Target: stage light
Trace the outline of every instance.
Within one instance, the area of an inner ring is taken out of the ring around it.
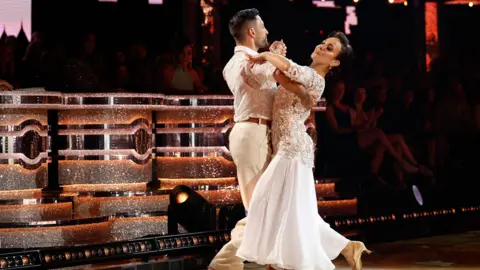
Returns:
[[[186,192],[182,192],[178,194],[175,199],[176,199],[176,202],[180,204],[186,201],[188,198],[189,197],[187,193]]]
[[[394,0],[388,0],[389,3],[392,4],[394,3]]]
[[[358,3],[360,1],[358,0],[353,0],[354,3]]]
[[[473,2],[469,2],[468,5],[469,7],[473,7]]]
[[[420,191],[416,185],[412,185],[412,191],[415,198],[417,202],[420,206],[423,206],[423,199],[422,195]]]
[[[403,2],[404,6],[408,6],[408,1],[405,1]]]
[[[178,234],[178,225],[181,225],[187,232],[195,232],[211,230],[215,229],[216,219],[215,207],[213,205],[209,204],[207,200],[189,187],[184,185],[181,185],[174,188],[170,193],[170,204],[168,210],[168,228],[169,234]]]

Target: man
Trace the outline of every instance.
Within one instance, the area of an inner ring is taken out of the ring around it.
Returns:
[[[254,55],[258,54],[258,50],[268,46],[267,31],[257,9],[246,9],[239,12],[233,16],[229,23],[229,30],[236,43],[234,54],[223,70],[223,75],[234,97],[234,117],[235,125],[232,130],[229,137],[231,153],[237,168],[237,178],[239,182],[243,205],[248,210],[254,188],[259,178],[270,161],[271,149],[269,145],[270,141],[270,124],[273,100],[277,87],[274,77],[275,67],[268,63],[252,66],[248,61],[246,54]],[[230,269],[243,269],[243,260],[235,256],[240,243],[246,221],[246,217],[238,222],[232,231],[231,240],[223,247],[210,264],[209,269],[219,270]],[[281,42],[274,42],[270,48],[271,51],[284,55],[286,54],[286,46]]]

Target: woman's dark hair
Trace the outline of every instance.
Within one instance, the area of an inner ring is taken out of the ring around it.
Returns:
[[[338,66],[332,69],[327,73],[327,77],[331,78],[334,77],[338,76],[349,68],[350,65],[353,60],[354,56],[353,50],[348,39],[344,33],[342,32],[332,32],[326,37],[329,38],[337,38],[340,42],[342,46],[342,47],[336,58],[336,59],[340,61],[340,66]]]

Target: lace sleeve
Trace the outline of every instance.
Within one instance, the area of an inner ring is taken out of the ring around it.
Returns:
[[[321,95],[322,95],[324,91],[325,83],[324,79],[311,68],[306,66],[301,66],[297,64],[290,60],[290,68],[286,71],[284,73],[288,78],[301,84],[309,91],[315,91]]]
[[[309,67],[305,66],[301,66],[290,60],[290,66],[288,70],[283,73],[292,80],[297,82],[305,86],[306,87],[311,88],[313,85],[314,81],[317,76],[315,71]]]

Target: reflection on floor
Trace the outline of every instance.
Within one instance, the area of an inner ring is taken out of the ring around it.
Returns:
[[[441,269],[445,270],[454,269],[480,269],[480,231],[461,234],[442,236],[383,244],[368,246],[375,252],[370,256],[364,256],[364,270],[375,269],[393,270],[408,269],[419,269],[423,270],[430,269]],[[350,269],[343,258],[339,257],[334,263],[337,267],[336,270],[343,270]],[[265,267],[253,264],[248,264],[244,269],[256,270],[265,269]]]

